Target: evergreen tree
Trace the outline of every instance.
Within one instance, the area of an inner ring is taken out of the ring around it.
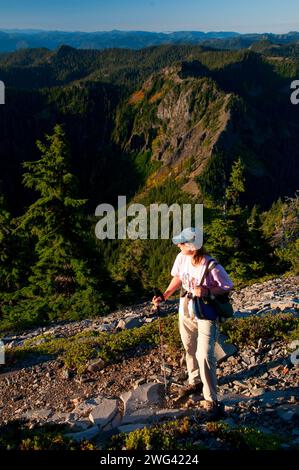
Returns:
[[[274,260],[271,245],[267,241],[263,232],[261,219],[263,218],[259,207],[254,205],[247,220],[247,236],[243,248],[248,252],[248,265],[253,274],[263,274],[265,271],[270,270],[270,264],[272,269],[276,270],[276,263],[272,264]]]
[[[0,292],[9,291],[15,283],[17,279],[17,275],[16,271],[12,268],[11,264],[12,244],[11,221],[11,217],[5,206],[4,199],[3,195],[0,194]]]
[[[25,172],[23,180],[26,187],[35,190],[40,196],[28,209],[24,215],[18,220],[18,228],[27,232],[34,240],[36,260],[32,267],[27,286],[15,295],[17,303],[10,313],[16,322],[18,315],[30,321],[38,321],[56,318],[78,318],[101,313],[105,307],[102,296],[100,292],[103,288],[103,283],[106,278],[103,270],[99,269],[100,263],[93,245],[91,230],[83,210],[86,200],[80,199],[76,196],[77,179],[69,172],[70,154],[69,146],[62,126],[56,124],[53,134],[46,136],[46,144],[38,141],[37,145],[42,155],[38,161],[24,163]]]
[[[226,195],[228,209],[225,214],[220,206],[218,209],[218,214],[206,228],[207,238],[208,238],[207,247],[210,252],[221,262],[225,265],[235,281],[250,279],[265,274],[270,265],[270,246],[267,242],[264,236],[258,208],[254,206],[250,213],[249,208],[241,206],[240,195],[246,191],[244,172],[244,166],[240,158],[233,164]]]
[[[15,223],[6,207],[4,196],[0,193],[0,291],[2,294],[15,291],[16,289],[20,289],[28,275],[28,264],[30,257],[32,261],[32,253],[30,250],[30,243],[26,234],[16,230]]]
[[[235,161],[232,167],[228,188],[226,190],[226,199],[229,207],[238,212],[240,211],[240,194],[245,192],[245,184],[244,169],[244,165],[240,157],[237,161]]]
[[[281,267],[283,269],[291,268],[296,274],[299,272],[299,259],[298,255],[299,245],[299,194],[298,190],[293,197],[286,197],[284,201],[280,199],[273,204],[269,211],[263,213],[263,221],[262,228],[266,238],[274,249],[274,252],[280,261]]]
[[[223,200],[223,209],[225,213],[226,207],[226,197],[225,197],[227,182],[227,158],[223,152],[217,151],[211,158],[208,163],[203,173],[195,178],[199,186],[201,192],[206,202],[211,200],[213,204],[217,204],[219,200]]]

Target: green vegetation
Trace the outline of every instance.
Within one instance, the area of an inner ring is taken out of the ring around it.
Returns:
[[[148,150],[147,151],[138,153],[134,158],[133,156],[133,164],[136,170],[140,184],[141,188],[146,181],[149,175],[161,167],[161,162],[151,160],[151,152],[152,151]]]
[[[10,292],[20,287],[21,279],[27,274],[26,263],[29,260],[22,257],[22,253],[24,253],[24,243],[26,243],[26,237],[16,236],[14,232],[14,226],[12,218],[6,207],[3,196],[0,195],[0,292]],[[15,253],[19,253],[19,257],[15,258]]]
[[[88,360],[99,357],[108,362],[119,360],[124,354],[133,354],[136,348],[140,346],[145,347],[155,347],[160,344],[158,320],[153,322],[131,330],[126,330],[113,334],[101,332],[84,332],[68,338],[60,338],[54,339],[47,335],[38,337],[25,342],[24,346],[17,348],[11,354],[8,350],[7,357],[9,363],[30,354],[44,354],[57,355],[62,357],[66,366],[76,370],[79,374],[85,371]],[[163,334],[165,341],[169,348],[174,353],[181,349],[181,344],[177,324],[177,316],[175,315],[163,320]],[[35,342],[41,339],[44,341],[36,346]]]
[[[130,433],[123,433],[112,438],[111,444],[107,446],[109,450],[121,450],[119,449],[144,451],[153,450],[192,450],[203,451],[208,449],[202,441],[209,441],[209,437],[214,437],[220,440],[225,449],[236,450],[279,450],[283,441],[280,437],[270,434],[266,434],[258,430],[246,427],[241,427],[231,428],[227,425],[221,422],[208,422],[206,428],[208,435],[202,433],[202,429],[195,419],[186,418],[163,424],[136,430]]]
[[[58,318],[78,319],[99,314],[100,310],[107,311],[101,292],[105,272],[98,267],[96,253],[82,209],[86,201],[76,197],[76,179],[68,170],[70,156],[68,144],[62,127],[57,125],[52,135],[47,136],[48,144],[36,143],[43,157],[37,161],[24,163],[24,167],[27,171],[23,178],[25,186],[38,192],[40,197],[29,207],[25,214],[17,219],[15,232],[25,233],[33,249],[31,253],[31,267],[29,276],[20,289],[8,294],[4,294],[1,304],[4,322],[17,327],[37,324]]]
[[[125,240],[119,240],[112,242],[113,250],[108,252],[107,261],[108,268],[113,280],[121,284],[120,289],[121,295],[128,298],[128,294],[131,294],[131,298],[136,300],[136,293],[151,292],[154,287],[166,285],[169,281],[171,268],[178,250],[173,244],[170,239],[149,239]],[[148,207],[152,204],[166,204],[170,207],[174,200],[178,204],[192,203],[194,208],[194,202],[180,188],[180,182],[169,178],[161,184],[157,185],[146,192],[138,193],[134,201],[144,205]],[[170,225],[169,235],[172,235],[172,214],[169,215]],[[161,216],[159,216],[159,227],[161,226]],[[158,234],[162,233],[159,228]],[[148,222],[150,217],[148,213]]]
[[[150,427],[146,427],[129,433],[123,433],[112,436],[111,440],[106,441],[105,450],[112,451],[126,450],[131,451],[185,450],[202,451],[208,449],[202,441],[214,437],[220,439],[226,449],[245,450],[279,450],[283,441],[279,436],[265,434],[258,430],[246,427],[231,428],[222,422],[213,422],[207,423],[207,434],[203,435],[201,428],[196,419],[184,418]],[[68,431],[67,426],[50,424],[31,428],[23,421],[13,421],[1,427],[0,450],[74,450],[87,451],[96,450],[96,446],[92,443],[87,441],[76,443],[62,435]]]
[[[60,356],[64,362],[66,366],[80,373],[84,372],[88,361],[99,357],[108,362],[117,362],[125,355],[133,355],[139,347],[147,349],[160,346],[158,319],[150,323],[131,330],[125,330],[114,334],[101,332],[84,332],[68,338],[60,338],[54,339],[49,335],[42,335],[31,340],[27,340],[23,346],[7,352],[7,362],[11,363],[31,354]],[[299,320],[291,315],[282,313],[274,315],[266,315],[257,319],[253,316],[243,319],[230,319],[221,325],[221,331],[226,334],[231,342],[239,346],[256,344],[260,338],[271,339],[298,338]],[[166,346],[167,352],[173,358],[179,356],[183,350],[178,328],[177,314],[162,319],[163,340]]]
[[[112,446],[108,450],[119,450],[125,448],[125,450],[145,451],[154,450],[185,450],[183,449],[201,450],[205,446],[192,446],[190,439],[195,430],[191,423],[189,418],[184,418],[183,420],[179,420],[147,428],[140,429],[127,434],[123,433],[112,438]]]
[[[231,449],[240,450],[276,450],[280,449],[283,442],[280,437],[270,434],[266,434],[256,429],[244,427],[240,427],[232,429],[227,424],[213,422],[207,424],[207,429],[211,434],[225,442],[229,445]]]
[[[265,236],[274,249],[274,253],[280,260],[284,266],[291,267],[295,273],[299,273],[299,235],[299,194],[296,192],[295,196],[286,198],[284,202],[280,199],[272,205],[271,209],[263,214],[263,223],[262,227]]]
[[[7,424],[0,427],[0,451],[13,450],[78,450],[95,450],[96,448],[92,443],[85,441],[79,444],[63,436],[63,432],[67,432],[67,427],[60,425],[51,425],[37,426],[30,428],[27,426],[25,421],[12,421]]]
[[[277,340],[278,339],[283,339],[287,337],[292,337],[297,334],[299,325],[299,319],[294,317],[293,314],[282,313],[278,314],[267,314],[257,319],[254,315],[243,319],[228,319],[222,326],[222,330],[228,337],[230,342],[240,346],[248,344],[256,344],[260,338]]]
[[[251,211],[243,201],[247,190],[245,172],[245,166],[240,157],[232,164],[230,175],[226,178],[226,170],[227,162],[223,155],[216,155],[212,162],[219,161],[218,168],[222,173],[222,185],[218,185],[218,190],[206,196],[206,206],[213,210],[213,215],[205,224],[206,248],[219,262],[223,264],[237,286],[272,274],[283,272],[285,265],[281,264],[277,255],[268,241],[265,232],[265,219],[258,206],[253,206]],[[207,188],[203,185],[205,194]],[[213,183],[216,185],[216,178]]]

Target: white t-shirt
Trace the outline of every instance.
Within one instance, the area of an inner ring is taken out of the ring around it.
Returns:
[[[181,252],[177,256],[171,271],[171,275],[174,277],[179,277],[182,282],[182,287],[189,292],[194,293],[194,288],[200,285],[205,269],[207,262],[212,258],[206,254],[201,261],[201,263],[195,266],[192,263],[192,256],[185,255]],[[220,286],[223,290],[229,290],[232,288],[233,284],[223,267],[219,263],[215,267],[208,272],[202,285],[209,288]],[[192,301],[191,298],[188,302],[188,308],[189,316],[195,320],[192,305]],[[182,297],[180,299],[179,312],[184,315],[184,305],[185,299]],[[207,319],[215,320],[216,315],[212,308],[211,316],[207,315]]]
[[[200,285],[205,269],[207,262],[212,258],[205,254],[200,264],[194,266],[192,263],[192,256],[184,255],[181,251],[177,256],[171,271],[171,275],[174,277],[178,277],[181,279],[183,288],[193,293],[195,287]],[[225,270],[220,264],[217,264],[207,275],[202,285],[210,288],[219,286],[224,290],[229,290],[232,288],[233,284]]]

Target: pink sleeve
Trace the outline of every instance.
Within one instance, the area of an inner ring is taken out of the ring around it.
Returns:
[[[179,253],[176,258],[171,271],[171,275],[174,277],[180,277],[181,271],[181,253]]]
[[[233,284],[227,273],[223,267],[219,264],[217,264],[214,269],[211,270],[210,275],[212,279],[211,280],[214,285],[228,291],[228,290],[232,289],[233,285]]]

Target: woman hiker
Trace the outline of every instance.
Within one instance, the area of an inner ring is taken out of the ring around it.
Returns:
[[[190,227],[185,229],[177,236],[172,239],[181,251],[177,256],[171,271],[173,278],[162,296],[154,296],[152,301],[156,307],[160,302],[168,299],[177,289],[182,288],[179,307],[179,329],[185,352],[188,375],[188,385],[181,391],[181,396],[202,391],[204,399],[203,406],[207,411],[216,412],[220,411],[217,395],[216,360],[214,352],[218,331],[217,313],[211,305],[201,302],[200,315],[195,316],[193,306],[193,296],[205,299],[212,295],[223,295],[232,289],[233,285],[224,268],[205,253],[202,243],[201,233],[199,229]]]

